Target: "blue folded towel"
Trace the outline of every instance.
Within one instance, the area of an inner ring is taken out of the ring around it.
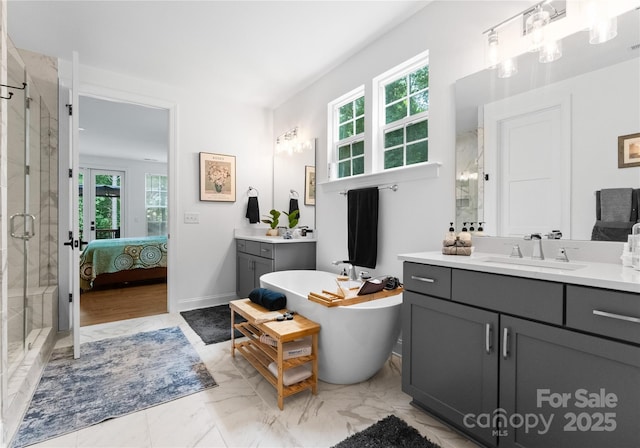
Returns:
[[[286,308],[286,296],[281,293],[264,288],[254,288],[249,294],[249,299],[253,302],[265,308],[270,311],[277,311]]]

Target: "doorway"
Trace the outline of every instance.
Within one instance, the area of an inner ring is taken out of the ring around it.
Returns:
[[[90,243],[84,250],[91,250],[93,280],[88,287],[86,281],[80,297],[80,325],[84,326],[164,313],[168,310],[167,280],[168,190],[169,110],[117,100],[80,95],[79,193],[80,199],[80,228],[81,240]],[[145,263],[141,255],[157,254],[164,264],[152,265]],[[118,265],[117,271],[107,269],[103,272],[98,271],[98,264]],[[93,250],[92,244],[100,242],[101,248]],[[85,277],[81,275],[81,286]],[[81,274],[88,272],[81,268]]]

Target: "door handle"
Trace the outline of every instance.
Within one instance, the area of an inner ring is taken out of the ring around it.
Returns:
[[[503,339],[502,354],[504,359],[507,359],[509,356],[509,330],[506,326],[503,331]]]
[[[26,240],[28,240],[35,236],[35,216],[31,214],[19,213],[10,216],[9,220],[10,222],[10,233],[11,237]],[[25,228],[25,232],[21,234],[16,233],[15,226],[15,218],[23,216]],[[31,221],[30,230],[27,222],[27,217]]]
[[[490,323],[486,323],[485,330],[485,350],[487,354],[490,354],[492,349],[492,327]]]

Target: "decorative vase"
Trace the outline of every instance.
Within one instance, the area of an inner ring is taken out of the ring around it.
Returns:
[[[278,236],[279,234],[279,233],[278,229],[268,229],[266,234],[268,235],[266,236]]]
[[[217,193],[221,193],[223,188],[223,186],[222,184],[214,183],[214,186]]]

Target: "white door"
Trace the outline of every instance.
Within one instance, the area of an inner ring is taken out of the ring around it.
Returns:
[[[83,244],[79,231],[79,184],[78,180],[79,172],[79,57],[77,52],[73,52],[72,71],[72,85],[70,93],[70,143],[68,151],[69,169],[68,198],[70,206],[69,213],[69,240],[67,245],[71,251],[68,264],[70,300],[70,317],[74,356],[77,360],[80,356],[80,308],[79,265],[80,252]]]
[[[487,179],[485,183],[486,221],[485,229],[498,236],[517,237],[533,233],[547,233],[553,230],[560,230],[564,237],[570,237],[570,209],[568,205],[570,196],[570,98],[549,100],[537,98],[533,95],[504,100],[485,106],[485,154]]]

